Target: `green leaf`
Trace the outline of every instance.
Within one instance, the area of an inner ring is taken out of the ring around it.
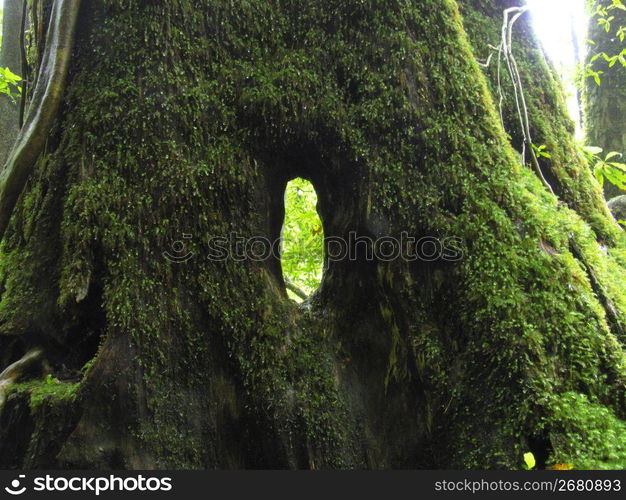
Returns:
[[[590,59],[590,62],[594,62],[599,58],[604,56],[604,53],[599,53],[595,55]]]
[[[603,149],[598,147],[592,146],[586,146],[582,149],[586,152],[591,154],[596,155],[600,154],[603,150]]]
[[[608,153],[605,158],[605,161],[607,161],[617,156],[621,156],[621,153],[613,151],[609,153]]]
[[[4,94],[8,96],[13,99],[21,94],[21,88],[18,84],[22,81],[21,77],[13,73],[8,67],[4,68],[0,67],[0,94]],[[14,87],[16,91],[11,88]]]
[[[536,461],[533,452],[529,452],[524,454],[524,461],[526,466],[528,470],[532,470],[536,465]]]

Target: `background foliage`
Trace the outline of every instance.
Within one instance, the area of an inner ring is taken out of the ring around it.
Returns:
[[[4,68],[0,67],[0,93],[8,96],[13,100],[21,94],[21,87],[19,84],[23,78],[13,73],[9,68]],[[2,46],[2,38],[3,12],[2,5],[0,2],[0,50]]]
[[[285,195],[285,221],[282,234],[282,266],[285,279],[289,280],[296,286],[309,295],[318,287],[321,279],[323,267],[323,234],[322,223],[316,210],[317,200],[317,195],[313,186],[310,182],[301,178],[297,178],[288,183]],[[302,300],[289,290],[290,296],[296,300]]]

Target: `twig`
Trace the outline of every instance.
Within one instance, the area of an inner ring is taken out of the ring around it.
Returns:
[[[302,290],[293,283],[289,278],[285,277],[284,280],[286,288],[302,299],[304,300],[308,298],[308,295]]]

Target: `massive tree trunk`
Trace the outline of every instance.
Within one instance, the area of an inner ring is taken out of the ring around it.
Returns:
[[[592,65],[593,70],[602,72],[599,86],[592,77],[585,80],[585,88],[584,111],[586,140],[587,144],[603,148],[603,156],[613,151],[626,155],[626,68],[619,62],[611,66],[603,56],[592,62],[593,58],[599,54],[605,54],[612,57],[620,54],[624,48],[624,43],[617,35],[618,28],[626,25],[626,11],[619,9],[611,9],[608,14],[613,18],[608,33],[602,24],[598,23],[598,17],[592,17],[589,24],[588,39],[593,42],[589,47],[587,55],[587,63]],[[604,191],[608,199],[625,193],[609,182],[605,182]],[[600,5],[606,7],[612,5],[612,0],[595,0],[588,3],[593,6]]]
[[[2,31],[2,47],[0,51],[0,68],[8,68],[15,73],[22,76],[22,43],[23,0],[18,0],[4,1]],[[19,114],[20,108],[19,103],[5,95],[0,95],[0,151],[0,166],[4,165],[19,130]]]
[[[464,21],[455,1],[324,0],[165,2],[93,0],[84,3],[63,108],[17,204],[3,242],[0,335],[2,368],[40,347],[47,359],[7,385],[0,423],[0,461],[12,467],[243,468],[413,467],[518,468],[524,452],[533,451],[540,461],[571,461],[578,467],[616,467],[626,464],[626,400],[624,263],[624,235],[608,213],[597,186],[572,146],[571,131],[554,78],[527,28],[515,34],[525,72],[536,143],[547,143],[553,157],[540,167],[557,195],[552,194],[529,166],[521,166],[513,127],[513,148],[505,134],[477,54],[497,42],[504,2],[480,0],[463,6]],[[326,237],[350,236],[456,238],[463,258],[373,260],[354,244],[354,259],[328,260],[320,288],[305,307],[288,300],[278,260],[210,259],[212,236],[277,237],[281,229],[284,185],[294,176],[308,177],[316,188]]]

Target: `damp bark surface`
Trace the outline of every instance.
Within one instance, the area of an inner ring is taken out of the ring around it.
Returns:
[[[15,0],[5,3],[3,10],[3,21],[0,27],[2,31],[2,46],[0,50],[0,68],[8,68],[14,73],[21,76],[22,70],[22,19],[24,10],[22,0]],[[20,107],[19,100],[5,95],[0,95],[0,137],[0,166],[4,165],[19,129],[19,113]]]
[[[391,1],[333,0],[161,1],[94,0],[83,3],[62,106],[13,212],[1,246],[0,355],[3,369],[39,346],[53,380],[35,376],[8,386],[0,421],[0,454],[10,467],[141,468],[521,468],[525,451],[533,451],[543,463],[574,462],[577,467],[619,467],[626,464],[624,237],[601,201],[600,189],[573,151],[571,130],[554,77],[529,30],[520,33],[519,61],[530,68],[532,118],[556,111],[558,127],[534,126],[553,142],[552,162],[543,166],[558,195],[552,195],[520,158],[501,126],[491,84],[477,62],[501,22],[501,1],[475,1],[460,8],[453,0]],[[278,262],[210,258],[210,238],[231,235],[273,238],[284,216],[280,198],[289,179],[300,176],[314,183],[325,237],[425,237],[457,242],[453,252],[431,259],[372,259],[356,250],[355,258],[328,262],[320,287],[303,308],[288,299]]]

